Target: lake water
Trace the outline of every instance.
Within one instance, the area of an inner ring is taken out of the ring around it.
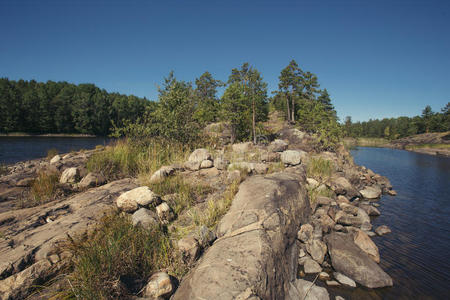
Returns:
[[[382,175],[387,176],[398,193],[395,197],[384,195],[380,201],[381,216],[374,218],[372,222],[375,228],[380,225],[387,224],[393,232],[382,237],[372,238],[379,248],[381,257],[381,267],[394,279],[394,286],[390,288],[367,290],[361,289],[340,291],[336,289],[336,294],[342,295],[347,299],[450,299],[450,233],[450,158],[433,156],[398,150],[379,148],[361,148],[351,151],[356,163],[365,166]]]
[[[93,149],[97,145],[104,145],[108,143],[110,139],[106,137],[0,137],[0,164],[11,164],[19,161],[35,159],[47,156],[47,151],[51,149],[57,149],[59,153],[66,153],[72,151],[77,151],[81,149]]]

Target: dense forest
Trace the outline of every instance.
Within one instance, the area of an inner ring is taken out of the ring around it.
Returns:
[[[293,59],[279,74],[279,89],[273,93],[273,97],[268,96],[267,85],[259,71],[248,63],[244,63],[238,68],[233,68],[226,83],[216,79],[208,72],[204,73],[192,83],[176,79],[172,71],[160,87],[157,101],[151,101],[133,96],[127,96],[115,93],[108,93],[92,84],[84,84],[76,85],[65,82],[52,82],[40,83],[33,81],[0,79],[0,132],[57,133],[76,133],[136,137],[140,139],[147,137],[160,137],[185,142],[189,142],[199,138],[201,130],[210,122],[226,121],[230,126],[233,141],[251,140],[256,141],[256,136],[266,134],[260,122],[267,121],[269,109],[280,111],[287,121],[305,131],[316,133],[324,148],[332,148],[342,134],[329,94],[326,89],[321,89],[316,75],[300,68]],[[218,88],[224,88],[223,94],[219,97]]]
[[[115,93],[108,93],[92,84],[82,84],[76,85],[65,82],[58,82],[48,81],[44,83],[39,83],[33,80],[29,81],[20,80],[16,81],[0,78],[0,132],[5,133],[14,132],[39,133],[76,133],[102,135],[108,134],[112,125],[121,126],[124,120],[134,119],[143,114],[146,108],[151,105],[151,101],[133,96],[128,96]]]
[[[346,117],[344,124],[344,131],[347,137],[368,137],[394,139],[401,138],[412,135],[431,132],[444,132],[450,130],[450,102],[440,110],[442,112],[433,112],[430,106],[426,106],[423,110],[421,116],[409,117],[387,118],[380,120],[371,120],[363,122],[352,122],[351,117]]]

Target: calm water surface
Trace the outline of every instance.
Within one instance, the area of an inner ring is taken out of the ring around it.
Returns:
[[[398,193],[397,197],[385,196],[379,201],[381,216],[374,218],[372,223],[375,227],[386,223],[393,232],[382,237],[372,238],[379,248],[381,257],[381,267],[394,279],[394,286],[390,288],[378,289],[370,291],[361,288],[354,290],[336,290],[336,294],[342,295],[347,299],[450,299],[450,158],[433,156],[398,150],[379,148],[366,148],[362,147],[352,151],[356,163],[365,166],[382,175],[387,176]]]
[[[56,149],[61,153],[66,153],[72,151],[77,151],[81,149],[93,149],[97,145],[104,145],[108,143],[109,139],[105,137],[0,137],[0,164],[11,164],[19,161],[35,159],[47,156],[47,151],[50,149]]]

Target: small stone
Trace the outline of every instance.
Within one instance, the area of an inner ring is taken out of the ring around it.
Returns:
[[[299,257],[301,258],[305,256],[306,254],[303,248],[302,247],[299,251]]]
[[[207,149],[201,148],[202,149],[197,149],[192,152],[188,159],[189,162],[194,162],[201,163],[205,160],[211,160],[211,155]]]
[[[388,190],[387,193],[392,196],[396,196],[397,194],[398,193],[394,190]]]
[[[319,275],[319,279],[325,281],[330,280],[331,278],[329,274],[325,272],[321,272]]]
[[[297,238],[301,241],[305,243],[308,242],[312,235],[314,229],[312,225],[308,224],[303,224],[300,229],[297,235]]]
[[[382,225],[378,227],[375,229],[376,235],[377,233],[380,237],[381,236],[385,234],[391,233],[391,231],[388,226],[384,225]]]
[[[340,283],[344,285],[352,287],[356,287],[356,285],[355,281],[348,277],[338,272],[334,272],[333,274],[336,280]]]
[[[174,289],[172,282],[169,275],[164,272],[159,272],[152,275],[149,280],[145,288],[143,296],[148,297],[154,299],[161,297],[166,298],[173,293]]]
[[[198,242],[195,238],[191,236],[187,236],[179,240],[177,244],[179,249],[182,254],[184,262],[191,263],[196,260],[199,253],[200,249]]]
[[[214,167],[213,166],[213,162],[210,160],[204,160],[201,162],[200,169],[205,169]]]
[[[320,240],[312,239],[314,240],[310,240],[306,245],[306,248],[308,252],[315,261],[319,263],[319,264],[323,262],[325,256],[327,251],[327,247],[325,243]]]
[[[169,206],[166,202],[162,202],[161,204],[156,207],[156,211],[158,215],[159,219],[162,224],[168,224],[174,217],[173,213]]]
[[[198,234],[197,232],[198,237],[197,238],[199,245],[203,248],[204,248],[212,244],[216,238],[216,237],[215,233],[210,230],[205,226],[203,224],[198,230]]]
[[[157,219],[157,215],[152,211],[145,208],[141,208],[132,214],[132,224],[135,226],[141,226],[145,229],[149,229],[154,226],[158,224]]]
[[[333,280],[329,280],[331,281],[326,281],[326,284],[329,286],[340,286],[340,285],[337,281]]]
[[[318,273],[322,271],[322,269],[318,263],[312,259],[307,259],[304,264],[304,270],[306,274],[314,273]]]
[[[50,164],[54,164],[60,161],[61,160],[61,156],[60,155],[56,155],[50,160]]]
[[[61,184],[70,183],[76,183],[79,179],[80,175],[79,170],[78,168],[72,167],[73,168],[68,168],[64,170],[59,180]]]

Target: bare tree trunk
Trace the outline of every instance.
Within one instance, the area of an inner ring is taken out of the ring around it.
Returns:
[[[287,118],[288,124],[290,120],[290,116],[289,101],[289,97],[287,92],[286,95],[286,100],[287,114]]]
[[[292,97],[292,119],[291,117],[292,122],[296,123],[295,122],[295,98],[294,96],[290,96]]]
[[[231,129],[231,135],[230,140],[231,144],[234,144],[235,140],[236,140],[235,127],[234,125],[230,124],[231,126],[230,125]]]
[[[253,142],[256,146],[256,118],[255,105],[255,101],[256,100],[252,99],[252,121],[253,137]]]

